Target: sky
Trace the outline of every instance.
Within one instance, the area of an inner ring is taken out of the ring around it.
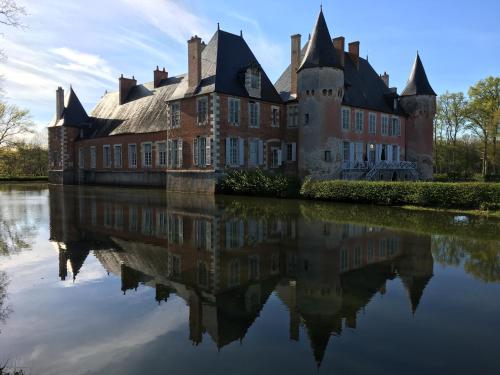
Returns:
[[[15,29],[0,26],[0,47],[8,57],[0,65],[4,100],[30,110],[39,130],[43,131],[55,113],[55,90],[59,85],[67,90],[71,84],[89,113],[104,92],[117,90],[119,75],[134,76],[141,83],[152,81],[155,67],[165,67],[170,76],[185,73],[187,69],[187,40],[194,34],[208,42],[220,23],[220,29],[237,34],[242,30],[244,37],[271,80],[275,81],[290,62],[290,35],[300,33],[304,44],[317,19],[321,1],[300,0],[231,0],[67,0],[17,0],[29,13],[23,20],[27,27]],[[332,36],[346,36],[346,43],[360,40],[360,54],[367,57],[376,71],[390,74],[390,85],[403,90],[418,49],[432,86],[438,94],[448,91],[465,91],[477,81],[491,75],[500,76],[500,1],[431,0],[407,1],[381,0],[360,0],[353,2],[334,0],[322,0],[323,10]]]

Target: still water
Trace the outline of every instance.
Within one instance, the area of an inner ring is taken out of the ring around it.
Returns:
[[[166,195],[163,191],[88,187],[48,187],[44,185],[0,185],[0,361],[30,374],[317,374],[433,374],[500,374],[500,221],[449,214],[414,213],[398,209],[310,202],[188,195]]]

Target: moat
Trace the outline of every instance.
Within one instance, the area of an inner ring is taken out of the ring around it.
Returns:
[[[229,374],[357,374],[368,373],[393,374],[500,374],[499,340],[500,326],[500,221],[448,213],[409,212],[402,209],[300,201],[200,195],[166,195],[163,190],[90,187],[31,185],[0,185],[0,366],[17,367],[30,374]]]

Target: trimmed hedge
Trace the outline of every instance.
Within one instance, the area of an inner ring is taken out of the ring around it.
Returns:
[[[251,171],[243,171],[235,170],[228,173],[219,183],[217,187],[217,193],[268,197],[287,198],[298,197],[300,188],[300,182],[298,178],[286,176],[279,174],[273,174],[265,173],[261,170]]]
[[[495,208],[500,202],[500,184],[492,183],[449,183],[427,182],[380,182],[358,181],[343,181],[339,180],[327,181],[315,181],[305,180],[301,190],[301,195],[306,198],[332,201],[364,203],[383,205],[412,205],[426,207],[472,209]]]

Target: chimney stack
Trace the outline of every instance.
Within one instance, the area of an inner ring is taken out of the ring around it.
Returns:
[[[342,67],[343,66],[345,66],[345,37],[341,36],[333,39],[333,42],[335,49],[339,55],[340,57]]]
[[[119,104],[121,105],[125,103],[128,96],[132,88],[136,86],[137,82],[133,75],[132,79],[128,78],[124,78],[123,73],[119,79]]]
[[[62,118],[64,107],[64,90],[63,88],[59,86],[56,91],[56,120],[60,120]]]
[[[188,41],[188,85],[189,87],[188,92],[193,93],[198,86],[201,80],[201,54],[202,50],[201,39],[196,35]]]
[[[358,69],[359,69],[359,58],[360,46],[360,42],[358,41],[354,42],[349,43],[348,47],[349,49],[349,54],[352,60],[355,64]]]
[[[298,77],[297,71],[300,65],[301,61],[301,34],[296,34],[291,36],[291,90],[290,94],[296,96],[298,91],[297,77]]]
[[[385,71],[384,74],[380,76],[382,80],[388,88],[389,86],[389,76]]]
[[[157,66],[155,71],[154,72],[154,88],[158,88],[163,80],[166,80],[168,77],[168,72],[165,71],[165,69],[164,67],[162,71],[160,71],[158,66]]]

